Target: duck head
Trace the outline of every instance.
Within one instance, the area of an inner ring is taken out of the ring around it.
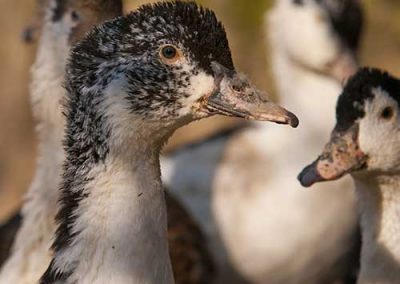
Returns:
[[[298,120],[293,114],[266,99],[249,81],[246,77],[236,72],[233,64],[225,30],[212,11],[199,7],[195,2],[179,1],[170,1],[142,6],[130,14],[108,22],[96,28],[81,42],[73,50],[71,59],[67,69],[67,85],[70,94],[78,93],[83,96],[88,93],[104,94],[97,99],[113,104],[113,113],[108,117],[119,117],[118,121],[126,121],[128,117],[154,125],[175,129],[188,122],[216,114],[252,119],[272,121],[297,126]]]
[[[25,43],[32,43],[37,40],[44,23],[48,22],[50,24],[62,24],[63,28],[58,30],[59,33],[65,32],[69,34],[70,44],[74,44],[84,36],[94,25],[99,24],[109,19],[122,15],[122,0],[37,0],[36,9],[35,13],[30,22],[23,31],[22,37]]]
[[[279,47],[298,67],[331,77],[341,82],[356,72],[358,67],[355,55],[358,47],[362,30],[363,19],[361,5],[358,0],[277,0],[277,3],[273,11],[270,15],[270,23],[274,28],[274,34],[271,36],[276,36],[280,46]]]
[[[298,177],[303,186],[310,186],[316,182],[328,181],[338,179],[346,174],[362,174],[368,171],[369,174],[378,173],[400,173],[400,114],[399,110],[400,96],[400,81],[389,74],[376,69],[363,68],[350,79],[339,98],[336,111],[337,119],[337,124],[331,135],[331,139],[325,147],[321,156],[313,163],[304,169]]]

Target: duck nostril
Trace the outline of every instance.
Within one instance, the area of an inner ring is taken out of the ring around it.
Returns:
[[[232,85],[232,89],[237,92],[240,92],[242,90],[241,86],[237,85]]]

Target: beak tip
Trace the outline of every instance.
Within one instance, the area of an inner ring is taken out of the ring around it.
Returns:
[[[309,188],[310,187],[320,179],[319,173],[316,171],[314,163],[304,168],[298,176],[297,178],[300,183],[303,187]]]
[[[297,128],[299,124],[299,120],[293,113],[289,113],[289,123],[292,128]]]

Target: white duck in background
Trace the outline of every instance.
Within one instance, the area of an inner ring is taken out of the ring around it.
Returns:
[[[41,284],[60,283],[98,284],[103,283],[159,283],[168,284],[174,282],[168,250],[167,233],[167,212],[160,175],[159,154],[164,144],[176,129],[192,121],[217,114],[253,119],[273,121],[297,126],[298,120],[293,114],[267,100],[241,75],[235,72],[225,30],[212,11],[201,8],[193,1],[169,1],[143,6],[126,16],[122,16],[96,27],[79,43],[73,48],[66,73],[67,98],[66,103],[66,127],[64,143],[66,157],[63,169],[60,204],[57,216],[58,225],[53,246],[53,259],[41,279]]]
[[[257,125],[234,136],[228,144],[214,181],[213,192],[213,210],[221,237],[236,268],[253,283],[333,283],[351,277],[353,262],[357,260],[358,233],[355,199],[348,179],[335,183],[320,185],[323,189],[305,192],[295,179],[299,170],[320,148],[334,123],[333,109],[341,89],[340,81],[357,70],[355,55],[361,33],[362,17],[359,2],[354,0],[332,1],[298,0],[278,0],[266,19],[271,43],[273,69],[277,83],[281,103],[295,110],[301,117],[300,131],[292,131],[271,126]]]
[[[0,273],[0,284],[30,284],[38,280],[47,267],[51,259],[51,254],[49,250],[56,226],[54,220],[57,204],[62,162],[64,158],[62,143],[64,126],[64,119],[61,108],[61,100],[64,96],[65,90],[62,86],[66,61],[72,43],[77,41],[92,26],[105,20],[120,15],[122,10],[122,2],[118,0],[90,0],[84,1],[74,0],[68,1],[50,0],[46,1],[38,0],[38,14],[30,33],[41,30],[36,59],[31,71],[32,76],[31,89],[31,101],[34,117],[37,122],[36,130],[39,142],[37,169],[31,185],[25,197],[25,201],[21,211],[22,217],[21,226],[17,234],[9,257],[2,267]],[[32,35],[27,37],[34,39]]]
[[[354,196],[347,190],[304,192],[296,181],[296,175],[306,161],[318,151],[334,122],[332,113],[341,85],[341,81],[357,69],[355,56],[362,28],[362,14],[360,4],[355,0],[327,1],[305,0],[278,0],[267,18],[267,27],[271,38],[273,67],[282,104],[290,106],[302,115],[299,132],[272,126],[253,125],[184,149],[165,159],[162,167],[166,183],[189,207],[208,233],[220,266],[229,266],[224,257],[224,251],[219,244],[219,232],[228,253],[237,270],[249,281],[259,283],[325,283],[338,279],[342,280],[351,274],[349,263],[340,261],[353,251],[354,243],[357,239],[357,232]],[[337,210],[343,212],[338,222]],[[210,201],[213,207],[211,215]],[[338,184],[329,186],[342,187]]]
[[[330,141],[325,147],[320,157],[312,164],[304,169],[298,178],[304,186],[310,186],[314,183],[318,182],[338,179],[345,175],[350,174],[354,180],[360,214],[362,237],[361,266],[357,284],[395,284],[400,283],[400,149],[400,80],[380,70],[364,68],[351,78],[339,98],[336,112],[337,123],[332,133]]]

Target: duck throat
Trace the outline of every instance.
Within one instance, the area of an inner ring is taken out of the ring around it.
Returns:
[[[359,208],[361,215],[361,224],[363,244],[362,243],[361,264],[361,269],[358,283],[363,284],[378,283],[383,284],[388,283],[392,284],[400,282],[400,184],[400,177],[376,177],[369,179],[355,179],[356,189],[359,201]]]
[[[128,109],[113,109],[105,94],[90,93],[72,97],[67,122],[66,156],[59,213],[57,217],[59,224],[53,248],[55,252],[54,257],[48,269],[42,278],[41,283],[113,283],[173,283],[173,279],[167,244],[167,225],[164,193],[160,178],[159,151],[163,135],[159,137],[151,131],[152,127],[140,120],[134,120]],[[123,125],[122,121],[126,121],[130,114],[129,125]],[[84,106],[81,112],[75,105]],[[108,105],[107,111],[100,105]],[[95,101],[102,96],[104,101]]]

